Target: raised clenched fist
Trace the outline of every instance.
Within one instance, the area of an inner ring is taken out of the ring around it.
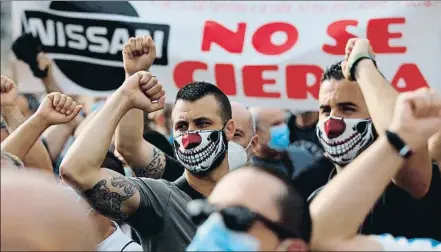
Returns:
[[[127,78],[123,84],[119,89],[123,94],[129,98],[130,108],[136,108],[141,109],[147,112],[153,112],[158,110],[163,109],[165,101],[165,93],[162,88],[161,83],[149,72],[141,71],[134,74]]]
[[[347,41],[347,44],[345,50],[345,58],[343,62],[342,63],[342,67],[343,73],[346,79],[350,80],[350,73],[349,64],[355,60],[361,55],[369,55],[372,59],[376,58],[372,48],[369,40],[360,38],[352,38]]]
[[[147,71],[151,67],[153,63],[156,58],[156,50],[155,45],[153,39],[149,36],[139,36],[135,38],[130,38],[128,42],[124,45],[123,50],[123,56],[124,68],[127,74],[131,75],[139,71]]]
[[[46,71],[44,70],[48,69],[48,76],[52,74],[52,61],[45,53],[41,52],[37,55],[37,59],[38,67],[41,71]]]
[[[390,128],[394,131],[396,131],[404,135],[403,138],[410,145],[416,149],[425,146],[429,138],[434,134],[441,129],[441,95],[433,90],[427,88],[423,88],[413,92],[402,93],[398,96],[394,112],[394,116]]]
[[[59,93],[55,92],[47,95],[43,101],[40,105],[36,113],[44,119],[49,125],[62,124],[69,122],[76,117],[82,108],[82,105],[78,105],[72,98],[64,94]]]
[[[1,95],[0,100],[2,109],[6,107],[16,106],[15,105],[15,103],[18,96],[18,93],[17,88],[14,82],[8,78],[4,76],[1,76],[0,89],[0,93]]]

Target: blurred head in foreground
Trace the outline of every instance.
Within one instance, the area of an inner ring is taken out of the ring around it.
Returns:
[[[261,167],[244,167],[227,173],[216,186],[207,200],[194,200],[188,204],[187,211],[196,224],[201,224],[187,251],[307,251],[311,234],[311,221],[308,204],[304,198],[300,195],[289,181],[287,177],[273,169]]]
[[[2,167],[1,174],[1,251],[15,250],[38,251],[94,251],[97,243],[96,234],[96,227],[88,220],[86,211],[76,202],[76,198],[69,193],[59,188],[53,177],[34,171],[22,171],[18,172],[8,168]]]

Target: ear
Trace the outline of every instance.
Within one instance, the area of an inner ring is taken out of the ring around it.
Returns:
[[[286,240],[285,240],[281,243],[279,245],[276,250],[279,251],[308,251],[308,247],[307,245],[303,240],[299,239],[288,239]]]
[[[226,123],[225,129],[225,133],[228,141],[232,140],[234,136],[236,128],[235,123],[235,121],[231,119]]]
[[[253,155],[257,155],[260,151],[259,135],[255,135],[252,140],[251,145],[251,150]]]
[[[251,140],[251,146],[250,146],[253,151],[254,151],[255,147],[256,149],[259,143],[259,138],[257,134],[253,136]]]

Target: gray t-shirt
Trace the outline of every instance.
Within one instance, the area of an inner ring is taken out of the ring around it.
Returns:
[[[133,227],[140,239],[144,251],[184,251],[191,241],[195,233],[197,228],[185,211],[187,203],[193,199],[202,198],[204,197],[188,185],[188,183],[183,176],[173,183],[162,179],[158,180],[145,178],[131,178],[138,187],[141,199],[139,209],[128,218],[127,223]],[[167,157],[167,166],[172,165],[180,165],[177,161]]]

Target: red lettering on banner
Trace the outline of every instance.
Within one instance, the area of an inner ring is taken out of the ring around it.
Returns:
[[[266,92],[262,89],[264,85],[272,85],[276,83],[275,79],[264,79],[262,75],[264,71],[270,70],[274,71],[279,69],[277,65],[267,65],[265,66],[247,66],[243,67],[243,86],[244,94],[249,97],[272,98],[280,98],[281,94],[277,92]]]
[[[208,68],[207,64],[202,62],[196,61],[185,61],[176,65],[176,66],[173,73],[174,83],[175,81],[177,87],[180,88],[193,81],[193,75],[196,70],[207,70]]]
[[[330,45],[326,44],[322,46],[323,51],[329,54],[336,55],[344,55],[345,53],[345,49],[347,42],[350,38],[352,38],[356,37],[356,36],[346,31],[347,26],[355,26],[355,28],[358,24],[358,20],[341,20],[333,23],[328,26],[327,31],[328,35],[334,39],[336,43],[335,45]]]
[[[298,39],[299,35],[296,27],[288,23],[277,22],[275,23],[269,23],[263,25],[256,30],[252,36],[252,44],[255,50],[260,53],[266,55],[279,55],[288,51],[295,45]],[[239,54],[243,52],[244,43],[245,39],[246,25],[245,23],[239,23],[238,26],[237,31],[233,31],[214,21],[206,21],[204,28],[201,49],[204,52],[210,51],[213,43],[218,45],[230,53]],[[287,35],[287,39],[283,44],[279,45],[274,44],[271,40],[272,35],[276,32],[282,32]]]
[[[321,77],[324,72],[321,67],[314,65],[291,65],[286,67],[286,89],[288,98],[293,99],[307,99],[307,93],[310,93],[316,99],[318,99],[320,84]],[[307,78],[308,74],[314,74],[315,81],[312,85],[308,85]]]
[[[406,53],[407,48],[403,46],[390,47],[389,40],[393,38],[402,38],[402,32],[389,32],[389,25],[394,24],[405,24],[405,18],[382,18],[380,19],[372,19],[368,21],[366,38],[370,40],[374,52],[378,54],[395,53]],[[339,20],[329,25],[327,29],[327,34],[335,40],[335,45],[324,44],[322,48],[324,52],[334,55],[345,55],[345,48],[347,41],[351,38],[358,37],[346,31],[348,26],[358,26],[358,20]]]
[[[402,32],[389,32],[389,25],[394,24],[405,24],[405,18],[383,18],[381,19],[373,19],[368,22],[367,27],[367,37],[370,41],[372,47],[375,53],[405,53],[407,49],[406,47],[402,46],[391,47],[389,44],[389,40],[393,38],[402,38]]]
[[[236,32],[232,31],[218,23],[214,21],[206,21],[204,27],[202,45],[202,51],[210,51],[212,43],[215,43],[231,53],[241,53],[243,50],[244,40],[246,28],[246,23],[239,23],[238,27]]]
[[[417,65],[415,64],[408,63],[406,64],[402,64],[397,71],[392,80],[391,83],[399,92],[403,92],[412,91],[422,87],[429,87],[426,80],[420,71]],[[398,87],[399,81],[402,79],[406,85],[404,86],[406,87]]]
[[[298,32],[296,28],[292,25],[287,23],[278,22],[276,23],[272,23],[266,24],[258,28],[253,35],[252,39],[252,43],[255,49],[262,54],[267,55],[279,55],[289,50],[294,46],[297,41],[298,37]],[[284,32],[287,36],[287,40],[281,45],[276,45],[271,41],[271,37],[274,33],[279,31]]]
[[[209,74],[214,74],[215,83],[226,95],[233,96],[237,96],[237,84],[243,82],[243,89],[245,97],[252,98],[280,98],[284,89],[288,99],[304,100],[309,99],[308,92],[313,99],[318,99],[321,77],[324,71],[320,66],[314,65],[286,65],[285,88],[282,87],[277,91],[268,92],[264,91],[264,85],[275,85],[277,80],[270,78],[267,79],[262,76],[265,71],[272,71],[278,74],[279,66],[275,65],[247,65],[242,67],[242,80],[236,79],[234,64],[217,63],[213,66],[214,72]],[[416,64],[412,63],[401,64],[395,72],[392,79],[391,84],[397,91],[401,92],[412,91],[422,87],[430,87]],[[186,61],[177,64],[174,70],[173,77],[177,88],[181,88],[187,84],[194,81],[194,72],[198,70],[208,70],[208,64],[198,61]],[[308,83],[308,75],[314,76],[314,82]]]
[[[227,95],[236,95],[237,91],[236,86],[236,81],[235,74],[234,65],[230,64],[216,64],[215,67],[215,73],[216,85]]]

